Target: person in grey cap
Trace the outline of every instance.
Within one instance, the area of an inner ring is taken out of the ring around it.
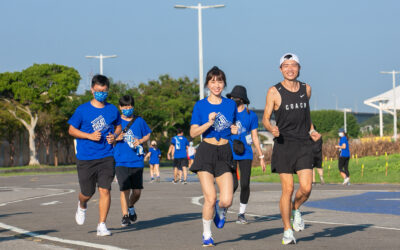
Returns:
[[[280,60],[280,70],[283,76],[283,81],[273,86],[268,90],[263,119],[263,124],[267,130],[271,132],[274,137],[274,145],[271,162],[271,169],[273,173],[278,173],[281,181],[282,191],[280,202],[280,210],[284,228],[282,244],[295,244],[296,240],[293,234],[292,227],[296,231],[302,231],[305,227],[299,208],[309,198],[312,187],[312,171],[313,167],[312,140],[316,141],[322,136],[314,129],[310,115],[309,100],[311,96],[311,87],[307,84],[297,80],[300,72],[300,64],[299,59],[295,54],[287,53],[282,56]],[[294,202],[292,199],[294,188],[293,174],[297,174],[299,181],[299,188],[295,195]],[[271,124],[270,120],[273,111],[277,125]],[[292,212],[293,220],[291,227],[290,218]]]
[[[233,165],[236,172],[233,176],[234,193],[238,187],[238,181],[240,178],[240,184],[241,188],[240,193],[240,202],[237,224],[246,224],[249,222],[245,217],[245,213],[250,195],[250,180],[253,157],[253,153],[252,146],[253,142],[263,171],[265,172],[265,167],[264,156],[261,150],[258,134],[258,120],[257,116],[253,111],[249,110],[248,105],[250,102],[247,96],[247,91],[245,87],[237,84],[228,95],[227,93],[227,97],[235,101],[237,106],[237,119],[235,124],[238,128],[238,135],[232,135],[230,138],[240,140],[244,146],[243,152],[238,153],[233,150]],[[237,171],[237,166],[239,166],[240,174]],[[233,147],[232,139],[230,142],[232,147]]]

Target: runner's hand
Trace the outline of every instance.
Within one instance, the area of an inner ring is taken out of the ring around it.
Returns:
[[[110,131],[109,133],[106,137],[108,143],[110,144],[114,143],[115,139],[114,133],[113,135]]]
[[[89,134],[88,139],[94,141],[100,141],[101,137],[101,132],[99,131],[94,131],[93,133]]]
[[[274,137],[279,137],[280,136],[279,129],[277,126],[272,126],[271,132]]]
[[[261,158],[260,160],[260,164],[262,168],[262,171],[265,172],[266,170],[266,165],[264,159],[265,158]]]
[[[119,141],[123,140],[123,138],[125,134],[126,133],[120,133],[116,139],[114,140]]]
[[[209,117],[209,121],[207,121],[211,124],[214,124],[217,114],[218,113],[213,112],[211,114],[210,112],[208,119]]]
[[[140,146],[140,144],[139,140],[135,138],[133,143],[134,147],[137,147],[139,144]]]
[[[318,141],[321,137],[321,133],[320,135],[317,131],[313,131],[310,136],[311,137],[313,141]]]
[[[231,127],[231,133],[234,134],[238,134],[238,126],[234,125],[231,125],[230,129]]]

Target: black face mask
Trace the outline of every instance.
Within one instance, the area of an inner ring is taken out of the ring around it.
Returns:
[[[243,101],[242,100],[238,98],[234,98],[234,100],[237,106],[239,106],[243,104]]]

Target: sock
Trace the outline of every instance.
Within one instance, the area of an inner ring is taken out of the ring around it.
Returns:
[[[219,203],[218,206],[218,214],[222,216],[223,215],[224,217],[227,211],[227,208],[223,208],[219,206]],[[221,218],[222,220],[222,217]]]
[[[135,213],[135,209],[133,206],[128,208],[129,212],[129,214],[130,214],[134,215]]]
[[[246,210],[247,204],[240,203],[239,214],[244,214]]]
[[[202,222],[203,220],[203,235],[204,239],[209,239],[212,235],[211,230],[211,226],[212,220],[207,220],[203,219]]]

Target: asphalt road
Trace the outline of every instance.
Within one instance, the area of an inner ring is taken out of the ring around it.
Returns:
[[[130,227],[120,227],[121,216],[118,184],[113,182],[112,204],[106,225],[114,235],[107,237],[96,237],[96,228],[98,217],[98,195],[96,194],[88,204],[88,210],[85,224],[79,227],[74,220],[79,189],[77,176],[72,174],[4,177],[0,177],[0,249],[141,249],[202,249],[201,243],[202,231],[201,211],[202,195],[196,176],[191,175],[187,185],[171,183],[171,169],[162,169],[162,183],[153,183],[145,182],[142,196],[136,207],[138,221]],[[281,240],[283,231],[279,213],[280,184],[252,183],[247,215],[250,223],[246,225],[239,225],[235,223],[239,206],[239,193],[235,194],[234,203],[229,211],[227,223],[223,229],[212,227],[213,235],[217,249],[346,249],[400,249],[400,185],[353,185],[346,187],[339,185],[316,185],[309,200],[302,208],[303,216],[306,222],[306,230],[295,234],[297,245],[281,246]],[[147,181],[149,172],[145,172]]]

